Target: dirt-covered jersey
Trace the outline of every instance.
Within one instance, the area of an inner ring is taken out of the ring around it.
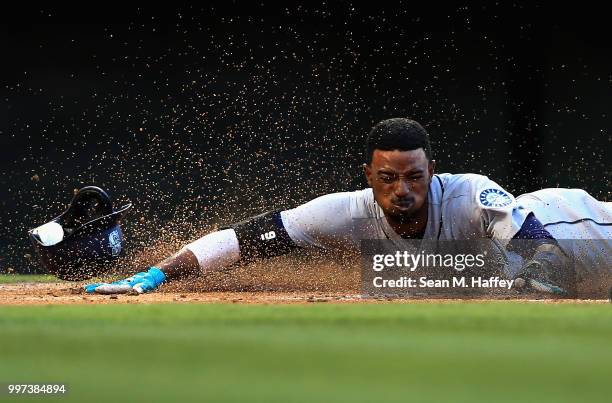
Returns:
[[[590,293],[594,290],[606,290],[612,286],[612,203],[599,202],[583,190],[573,189],[546,189],[522,195],[516,199],[496,183],[485,176],[470,174],[440,174],[433,177],[428,194],[428,220],[423,238],[427,240],[466,240],[488,238],[505,247],[518,231],[529,214],[533,213],[575,264],[578,285]],[[344,248],[359,249],[361,240],[375,239],[390,240],[399,250],[403,246],[402,237],[392,229],[374,198],[371,188],[363,190],[325,195],[290,210],[281,212],[283,224],[293,242],[302,247],[313,247],[325,249]],[[521,267],[522,259],[518,254],[509,252],[506,257],[513,266]]]
[[[518,209],[515,198],[495,182],[485,176],[473,174],[440,174],[433,177],[428,194],[428,220],[423,239],[462,240],[485,238],[497,239],[503,246],[518,232],[529,212],[529,209]],[[281,213],[283,223],[291,239],[299,246],[311,246],[327,249],[345,246],[358,247],[362,239],[378,239],[401,240],[400,235],[395,232],[387,221],[381,208],[376,202],[371,187],[359,191],[328,194],[292,209]]]

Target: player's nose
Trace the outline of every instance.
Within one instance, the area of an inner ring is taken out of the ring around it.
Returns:
[[[399,198],[407,196],[410,191],[410,189],[408,183],[402,180],[396,181],[396,185],[394,190],[395,196]]]

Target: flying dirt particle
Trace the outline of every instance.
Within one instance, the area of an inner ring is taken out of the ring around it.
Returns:
[[[40,178],[38,174],[33,174],[35,175],[31,176],[31,180],[34,182],[39,182],[40,180]]]

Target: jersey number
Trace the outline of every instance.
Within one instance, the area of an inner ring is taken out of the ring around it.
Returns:
[[[275,238],[276,237],[276,233],[273,231],[269,231],[271,232],[266,232],[268,233],[261,234],[261,240],[270,240]]]

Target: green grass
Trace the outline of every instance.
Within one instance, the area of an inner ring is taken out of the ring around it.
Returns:
[[[0,382],[59,382],[68,384],[69,394],[56,401],[92,402],[99,401],[183,402],[188,401],[241,402],[406,402],[477,402],[543,402],[610,401],[610,370],[612,362],[612,308],[608,305],[556,305],[492,302],[488,303],[344,305],[324,304],[300,305],[104,305],[0,307]]]
[[[52,282],[62,282],[56,277],[51,275],[45,274],[0,274],[0,284],[20,283],[27,282],[45,283]]]

